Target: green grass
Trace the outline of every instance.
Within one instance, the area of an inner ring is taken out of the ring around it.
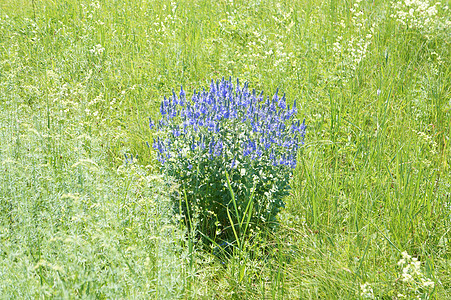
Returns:
[[[387,1],[361,1],[353,13],[354,1],[176,1],[24,1],[3,0],[0,5],[0,298],[145,298],[363,299],[363,283],[369,283],[376,299],[402,299],[398,294],[436,299],[451,299],[451,161],[450,12],[441,5],[428,28],[404,27],[389,16],[395,12]],[[181,86],[189,93],[225,76],[250,82],[249,86],[272,94],[278,86],[292,103],[297,98],[299,118],[306,118],[308,132],[292,182],[292,195],[286,199],[286,208],[280,215],[280,228],[274,234],[255,234],[256,243],[246,245],[225,262],[206,251],[188,234],[170,208],[170,198],[176,185],[158,175],[158,164],[145,142],[151,140],[147,117],[157,118],[160,99]],[[435,282],[434,289],[421,289],[422,284],[402,281],[402,268],[397,265],[404,250],[421,261],[421,274]],[[134,164],[124,163],[124,153],[140,156]]]

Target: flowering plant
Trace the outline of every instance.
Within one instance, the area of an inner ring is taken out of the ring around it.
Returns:
[[[402,267],[402,273],[400,278],[398,278],[396,287],[398,288],[398,298],[414,298],[415,296],[422,299],[428,299],[434,289],[435,283],[422,272],[421,267],[421,262],[415,257],[410,256],[406,251],[401,253],[402,257],[398,262],[398,266]]]
[[[403,1],[392,2],[393,13],[390,15],[401,27],[415,29],[425,34],[425,37],[429,39],[434,36],[432,33],[439,33],[439,31],[448,32],[451,22],[448,18],[441,16],[446,15],[449,8],[447,3],[443,4],[439,2],[424,0],[405,0]]]
[[[226,241],[233,240],[236,235],[232,235],[236,225],[246,217],[249,228],[270,228],[274,226],[277,213],[284,204],[282,198],[288,194],[290,177],[296,165],[297,152],[303,142],[305,134],[305,122],[293,119],[297,112],[296,103],[291,107],[286,103],[285,94],[280,98],[277,91],[273,97],[264,99],[263,93],[257,95],[255,89],[250,93],[247,83],[240,87],[239,80],[234,87],[231,79],[214,82],[212,79],[209,91],[194,92],[190,102],[182,87],[178,97],[173,90],[172,97],[164,98],[160,107],[161,119],[155,124],[150,118],[150,128],[158,131],[152,143],[164,173],[176,179],[180,184],[185,196],[181,207],[186,216],[198,214],[198,230],[210,240],[220,239]],[[232,225],[231,210],[235,219]]]

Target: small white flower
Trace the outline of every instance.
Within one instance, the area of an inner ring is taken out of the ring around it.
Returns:
[[[412,281],[413,278],[412,275],[411,275],[407,273],[403,273],[402,276],[402,281],[405,282]]]
[[[408,251],[405,251],[401,253],[403,258],[407,260],[410,260],[411,256],[406,252]]]
[[[429,279],[427,279],[427,280],[423,282],[423,286],[425,287],[429,287],[433,288],[435,286],[435,282],[434,282]]]
[[[90,52],[95,55],[99,55],[103,53],[105,49],[106,48],[103,48],[101,44],[99,44],[95,45],[92,49],[89,49],[89,53]]]
[[[369,283],[367,282],[365,283],[360,285],[361,291],[361,297],[369,299],[374,299],[374,295],[373,290]]]
[[[421,262],[419,261],[414,261],[410,264],[413,266],[413,272],[418,274],[421,273],[420,270]]]

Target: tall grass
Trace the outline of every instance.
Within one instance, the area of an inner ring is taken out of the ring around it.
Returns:
[[[0,298],[264,298],[339,299],[415,297],[445,299],[451,296],[451,256],[449,245],[451,222],[450,137],[451,133],[449,13],[441,3],[429,29],[402,26],[392,15],[397,11],[388,1],[120,1],[4,1],[0,5]],[[145,142],[151,140],[147,116],[157,117],[160,99],[182,84],[186,91],[208,86],[210,78],[236,77],[267,93],[278,87],[292,100],[297,99],[299,115],[306,118],[308,132],[292,182],[292,192],[280,217],[280,229],[274,234],[255,233],[254,242],[227,258],[204,250],[193,237],[187,234],[169,204],[177,186],[158,176],[158,164]],[[404,250],[421,261],[421,274],[435,282],[433,289],[403,279],[403,270],[398,264]]]

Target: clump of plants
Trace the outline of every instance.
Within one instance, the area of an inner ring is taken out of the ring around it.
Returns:
[[[160,107],[161,118],[156,122],[150,121],[150,128],[155,131],[153,145],[163,173],[174,178],[180,185],[181,197],[175,202],[188,222],[188,226],[193,227],[191,220],[196,215],[196,230],[208,241],[218,243],[228,242],[232,243],[254,231],[273,229],[277,225],[276,216],[284,204],[283,200],[290,190],[289,182],[297,161],[298,150],[304,142],[305,130],[305,120],[301,122],[295,118],[297,113],[296,102],[290,107],[284,95],[280,96],[277,91],[272,98],[263,96],[263,92],[258,94],[255,90],[250,91],[246,82],[242,87],[237,79],[236,86],[229,80],[222,79],[215,82],[212,79],[209,91],[194,91],[190,101],[182,87],[178,95],[174,92],[170,98],[164,97]]]

